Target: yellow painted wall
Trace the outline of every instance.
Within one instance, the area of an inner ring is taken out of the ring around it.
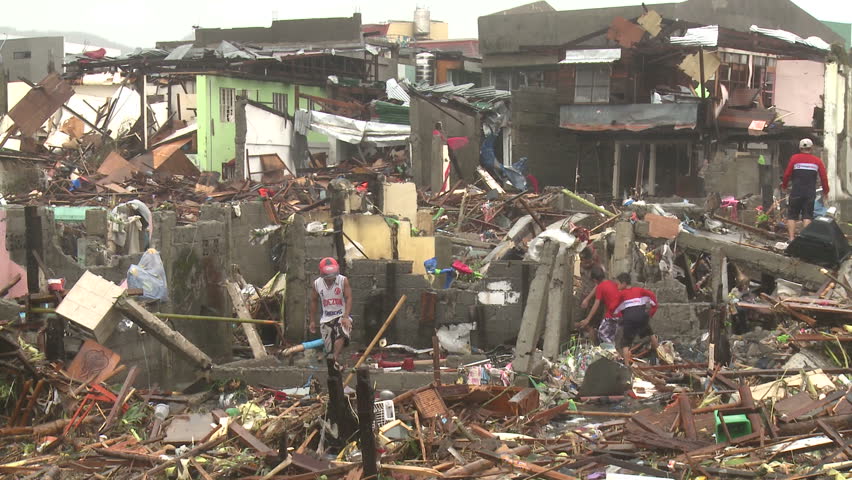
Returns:
[[[382,185],[383,191],[382,200],[383,198],[382,212],[389,216],[396,216],[401,219],[407,219],[413,222],[417,222],[417,193],[415,184],[411,182],[406,182],[402,183],[385,183]]]
[[[343,230],[350,238],[361,245],[366,255],[371,259],[392,259],[391,230],[381,215],[369,215],[353,214],[343,216]],[[399,259],[413,262],[412,272],[418,274],[426,274],[423,262],[435,256],[435,238],[430,236],[418,237],[411,236],[411,222],[401,221],[398,235],[398,247]]]
[[[424,261],[429,259],[435,257],[435,238],[427,236],[419,237],[412,237],[409,222],[401,222],[405,228],[401,226],[399,233],[399,241],[398,250],[400,259],[413,261],[412,273],[417,274],[425,274]]]
[[[351,239],[361,245],[367,257],[371,259],[388,259],[392,258],[392,248],[390,236],[390,229],[382,216],[378,215],[345,215],[343,218],[343,230]]]

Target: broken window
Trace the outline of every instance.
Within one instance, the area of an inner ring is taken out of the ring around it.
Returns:
[[[574,103],[609,103],[610,93],[610,83],[611,67],[608,65],[578,65],[576,69],[575,94]]]
[[[776,59],[772,57],[745,54],[741,53],[720,52],[720,58],[722,62],[717,74],[720,83],[726,87],[731,94],[736,89],[758,89],[761,93],[760,99],[765,107],[772,106],[774,99],[774,92]]]
[[[288,111],[288,98],[287,94],[283,93],[272,93],[272,105],[273,109],[279,112],[286,114]]]
[[[220,122],[233,122],[234,120],[235,104],[236,92],[234,88],[224,88],[220,87],[219,92],[220,118]]]
[[[491,71],[491,83],[496,89],[501,90],[512,90],[513,86],[512,78],[514,73],[510,70],[500,70],[496,71]]]
[[[31,51],[15,51],[17,52],[13,52],[13,59],[15,60],[19,60],[30,59],[31,57]]]

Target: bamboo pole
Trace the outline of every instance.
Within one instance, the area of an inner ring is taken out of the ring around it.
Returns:
[[[365,351],[353,367],[353,371],[358,369],[370,354],[372,350],[379,341],[402,306],[407,299],[406,295],[402,295],[394,308]],[[351,381],[355,372],[351,372],[346,378],[343,384],[344,388]]]
[[[590,208],[609,217],[613,217],[617,215],[585,199],[573,192],[567,189],[562,189],[562,193]]]

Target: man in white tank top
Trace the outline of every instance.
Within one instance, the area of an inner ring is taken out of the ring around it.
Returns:
[[[316,333],[317,325],[317,312],[321,312],[319,324],[326,355],[331,355],[337,367],[342,369],[339,359],[344,347],[348,345],[351,333],[352,323],[350,316],[352,301],[351,289],[347,278],[339,273],[338,263],[332,258],[328,257],[321,260],[319,266],[321,277],[314,281],[311,297],[309,329],[311,333]]]

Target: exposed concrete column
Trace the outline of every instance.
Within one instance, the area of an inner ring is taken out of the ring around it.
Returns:
[[[308,282],[305,270],[306,255],[305,226],[304,218],[297,214],[292,222],[287,228],[285,235],[286,254],[285,263],[282,269],[287,274],[287,298],[285,304],[285,317],[284,322],[287,339],[301,341],[305,340],[307,315],[307,294]]]
[[[513,364],[513,368],[516,372],[529,373],[532,367],[532,355],[537,345],[546,307],[551,274],[558,248],[558,244],[549,240],[542,248],[541,258],[532,282],[531,282],[518,336]],[[526,384],[526,377],[520,377],[515,381],[520,384]]]
[[[562,243],[559,248],[548,287],[547,306],[545,321],[545,333],[543,347],[544,358],[554,359],[558,356],[560,347],[566,328],[562,328],[566,318],[571,322],[574,271],[573,266],[574,252]]]
[[[649,146],[649,157],[648,180],[649,183],[648,188],[648,194],[654,196],[652,195],[656,195],[656,171],[657,163],[656,148],[656,144],[652,143]]]
[[[631,272],[633,264],[632,253],[633,255],[634,234],[633,225],[627,221],[622,221],[615,224],[615,241],[612,255],[611,264],[610,277],[614,277],[623,272]]]
[[[246,150],[246,142],[247,128],[246,111],[247,100],[243,97],[238,97],[236,104],[234,120],[235,122],[235,161],[236,175],[237,179],[242,180],[248,178],[249,169],[247,165]]]
[[[614,142],[614,161],[613,165],[612,188],[612,195],[614,199],[619,198],[620,184],[619,186],[620,180],[621,152],[622,146],[620,142]]]

